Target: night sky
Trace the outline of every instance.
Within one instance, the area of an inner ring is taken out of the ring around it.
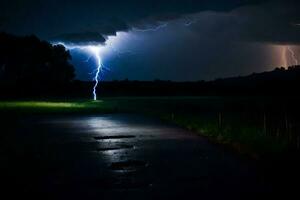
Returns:
[[[0,31],[21,35],[35,34],[42,39],[52,42],[61,42],[74,46],[97,45],[101,46],[100,56],[105,67],[102,78],[106,80],[128,79],[133,80],[152,80],[157,79],[183,81],[208,80],[217,78],[243,75],[270,70],[281,66],[285,67],[297,64],[297,60],[300,55],[300,2],[296,0],[167,0],[66,0],[0,0]],[[72,62],[76,68],[77,78],[83,80],[92,80],[95,69],[95,59],[88,53],[77,48],[71,48]]]

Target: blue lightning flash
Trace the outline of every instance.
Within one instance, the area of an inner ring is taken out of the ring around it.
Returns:
[[[74,45],[70,45],[60,42],[56,44],[63,45],[67,50],[79,49],[88,53],[92,54],[93,55],[89,57],[87,61],[93,56],[96,61],[96,68],[93,79],[95,83],[93,87],[93,92],[92,90],[93,96],[93,100],[97,101],[97,88],[101,79],[100,76],[104,68],[100,54],[100,52],[103,46],[99,45],[99,46],[88,45],[84,46]]]
[[[95,46],[91,47],[89,47],[90,50],[93,54],[97,62],[97,68],[94,79],[95,83],[93,89],[93,98],[96,102],[97,98],[97,90],[96,92],[99,82],[99,76],[101,71],[103,67],[102,61],[100,55],[100,48]]]
[[[67,50],[73,50],[77,49],[85,52],[89,54],[89,58],[83,62],[89,62],[90,58],[94,58],[96,62],[96,69],[90,74],[94,74],[93,79],[94,83],[92,92],[93,100],[97,100],[97,89],[101,80],[104,70],[109,70],[104,65],[102,61],[102,56],[104,56],[106,52],[113,50],[120,58],[124,54],[130,54],[134,55],[133,51],[119,51],[117,48],[121,43],[124,38],[128,38],[129,33],[120,32],[116,32],[116,36],[108,36],[104,44],[80,44],[64,42],[57,42],[51,43],[55,45],[60,45],[64,46]],[[154,32],[168,28],[171,22],[164,22],[160,21],[156,26],[146,26],[145,28],[141,28],[133,27],[132,30],[134,32]],[[193,17],[188,17],[191,18],[184,21],[183,25],[187,27],[192,25],[198,23],[198,19],[194,19]],[[182,24],[182,21],[177,21],[177,23]]]
[[[137,28],[133,28],[134,31],[141,32],[147,32],[154,31],[154,32],[167,27],[168,25],[168,23],[165,23],[161,24],[157,26],[144,29]]]

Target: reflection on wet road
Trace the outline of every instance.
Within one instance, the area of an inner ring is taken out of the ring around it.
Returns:
[[[154,119],[135,115],[112,115],[77,117],[42,117],[38,119],[23,120],[16,131],[23,136],[23,146],[22,159],[27,160],[23,164],[23,168],[14,173],[16,187],[22,188],[24,193],[45,194],[52,198],[85,199],[105,198],[112,199],[150,199],[165,198],[182,199],[188,197],[231,198],[248,197],[252,194],[259,193],[267,188],[262,188],[253,163],[243,160],[219,147],[210,143],[205,139],[190,132],[174,126],[164,124]]]

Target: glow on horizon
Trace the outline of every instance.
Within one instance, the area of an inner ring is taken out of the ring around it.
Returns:
[[[298,65],[299,62],[298,61],[296,53],[293,49],[293,46],[285,45],[283,46],[281,46],[282,56],[282,62],[284,67],[287,67],[293,65]]]
[[[283,66],[281,67],[287,68],[290,66],[298,65],[299,63],[298,55],[296,50],[298,46],[292,45],[272,45],[271,47],[272,49],[270,50],[269,48],[269,50],[274,57],[272,59],[274,63],[278,66]]]
[[[295,64],[296,65],[298,65],[298,59],[296,58],[295,51],[293,51],[293,49],[289,46],[288,45],[287,49],[289,52],[293,61]]]

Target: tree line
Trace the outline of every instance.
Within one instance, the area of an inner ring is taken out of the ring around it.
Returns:
[[[61,45],[53,45],[46,41],[42,41],[34,35],[22,37],[17,36],[1,32],[0,35],[0,86],[6,88],[15,87],[19,87],[23,90],[29,89],[39,91],[46,90],[44,91],[54,90],[70,83],[75,78],[75,72],[74,67],[70,64],[71,54]]]

